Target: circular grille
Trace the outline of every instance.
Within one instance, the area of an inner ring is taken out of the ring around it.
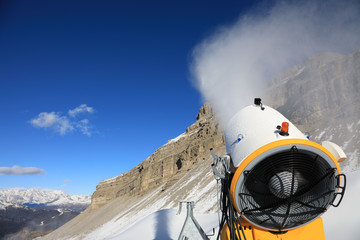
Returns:
[[[295,146],[290,149],[281,151],[267,157],[255,166],[249,171],[244,171],[244,180],[239,186],[238,208],[243,216],[252,223],[267,229],[282,231],[295,228],[305,224],[315,219],[324,212],[325,212],[334,199],[336,187],[335,169],[331,168],[328,162],[320,156],[310,151],[297,149]]]

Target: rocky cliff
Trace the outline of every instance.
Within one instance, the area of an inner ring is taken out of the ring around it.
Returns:
[[[187,128],[185,132],[176,138],[170,140],[163,146],[156,150],[153,154],[131,170],[116,177],[106,179],[99,183],[92,197],[91,209],[96,209],[102,206],[112,200],[121,197],[145,195],[161,185],[163,185],[162,192],[170,187],[182,177],[187,172],[192,168],[197,167],[200,163],[205,161],[211,164],[209,148],[214,148],[224,154],[225,151],[223,134],[216,120],[212,109],[209,104],[204,104],[201,108],[196,118],[196,122]]]
[[[296,125],[304,132],[309,132],[312,140],[319,142],[326,140],[332,141],[342,146],[348,157],[356,161],[347,161],[342,164],[342,168],[346,171],[350,171],[359,167],[360,155],[359,147],[360,143],[359,133],[360,129],[360,48],[347,55],[335,53],[323,53],[308,59],[302,64],[295,66],[279,75],[270,82],[270,87],[268,93],[268,104],[277,109]]]

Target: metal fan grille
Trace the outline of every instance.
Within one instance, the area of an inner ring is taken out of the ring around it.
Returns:
[[[268,229],[281,231],[295,228],[313,220],[323,213],[333,201],[335,195],[336,183],[335,173],[336,169],[331,168],[327,161],[320,156],[310,151],[304,150],[299,150],[294,145],[291,149],[276,153],[266,158],[249,171],[244,171],[245,179],[239,187],[238,207],[244,217],[251,222],[264,228]]]

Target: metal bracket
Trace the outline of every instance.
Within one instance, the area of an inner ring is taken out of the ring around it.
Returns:
[[[340,174],[336,176],[337,182],[336,188],[337,186],[339,192],[335,193],[332,203],[330,204],[335,207],[338,207],[343,199],[344,193],[345,193],[346,185],[346,175],[344,174]],[[341,181],[341,176],[343,181],[342,185],[340,185]],[[337,198],[338,200],[336,204],[334,204],[334,203]],[[338,197],[339,196],[341,197]]]
[[[216,179],[225,179],[225,172],[230,172],[230,163],[231,159],[229,155],[225,155],[221,156],[220,157],[216,155],[212,148],[210,150],[212,156],[214,160],[213,164],[211,166]],[[219,171],[219,168],[222,168],[223,171]]]
[[[184,240],[188,239],[195,240],[209,240],[209,239],[193,215],[194,202],[192,201],[179,201],[179,210],[177,214],[180,214],[182,208],[182,204],[186,202],[187,208],[187,215],[183,226],[179,236],[178,240]]]

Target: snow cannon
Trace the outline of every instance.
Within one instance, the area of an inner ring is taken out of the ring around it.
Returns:
[[[341,174],[338,162],[344,161],[346,156],[339,146],[331,142],[324,142],[320,144],[309,140],[309,134],[304,134],[283,115],[271,107],[262,105],[261,99],[256,98],[253,105],[243,108],[230,120],[225,131],[225,141],[228,154],[219,158],[214,154],[216,162],[213,166],[214,171],[222,183],[222,211],[223,216],[220,228],[222,239],[245,239],[249,240],[274,239],[325,239],[323,224],[320,217],[331,206],[338,207],[345,193],[346,179],[345,175]],[[225,170],[220,175],[217,165],[222,162]]]

